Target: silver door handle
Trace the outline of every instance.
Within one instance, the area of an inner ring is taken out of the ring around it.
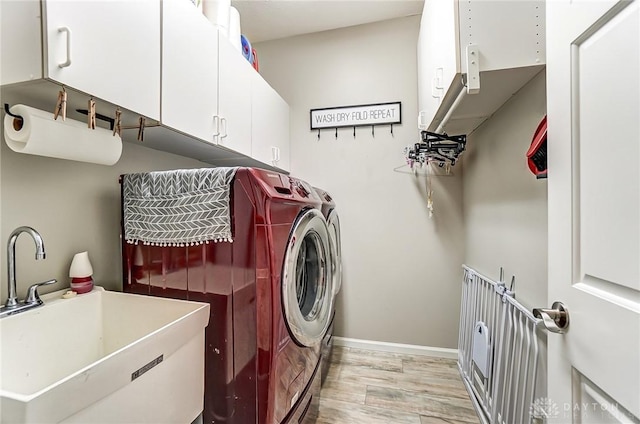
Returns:
[[[535,318],[542,319],[543,326],[550,332],[563,334],[567,332],[569,325],[569,313],[567,307],[561,302],[557,301],[552,304],[551,309],[537,308],[533,309],[533,314]]]

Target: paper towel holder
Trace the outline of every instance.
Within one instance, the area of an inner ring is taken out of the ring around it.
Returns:
[[[106,122],[109,124],[109,128],[112,132],[113,131],[115,122],[115,119],[105,115],[103,115],[99,113],[95,113],[96,118]],[[88,115],[89,113],[88,109],[76,109],[76,112],[80,113],[84,115]]]
[[[24,119],[22,116],[11,113],[10,110],[9,104],[5,103],[4,106],[4,110],[6,114],[14,118],[14,121],[13,125],[15,130],[20,130],[24,121]],[[16,119],[20,121],[18,124],[15,120],[17,120]]]

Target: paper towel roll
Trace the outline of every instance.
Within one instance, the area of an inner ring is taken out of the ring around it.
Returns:
[[[239,12],[233,5],[230,9],[229,37],[229,40],[234,47],[240,52],[242,51],[241,36],[241,29],[240,16]]]
[[[203,0],[203,12],[210,22],[216,26],[225,37],[229,37],[230,17],[231,0]]]
[[[69,119],[63,120],[54,120],[51,113],[16,103],[10,110],[13,114],[23,116],[22,125],[20,126],[20,120],[12,117],[7,114],[4,119],[4,134],[7,145],[15,152],[106,165],[113,165],[119,160],[122,150],[122,139],[118,136],[113,136],[111,131],[101,128],[91,129],[87,128],[87,124]]]

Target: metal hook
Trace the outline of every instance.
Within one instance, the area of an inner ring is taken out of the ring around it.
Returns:
[[[12,117],[20,120],[24,120],[24,118],[22,116],[11,113],[9,109],[9,106],[6,102],[4,105],[4,110],[6,114]]]
[[[317,137],[319,141],[320,139],[320,135],[321,131],[322,130],[318,129],[318,134]]]
[[[355,140],[356,137],[356,128],[354,125],[353,130],[353,136]]]
[[[374,132],[375,127],[376,126],[372,125],[372,137],[375,137],[375,130]]]
[[[337,141],[338,137],[338,128],[335,128],[335,138]]]

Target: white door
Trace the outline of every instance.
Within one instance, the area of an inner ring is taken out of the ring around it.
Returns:
[[[56,81],[153,119],[160,119],[160,2],[145,0],[48,0],[44,2],[46,41],[45,55],[47,76]]]
[[[162,50],[162,124],[210,143],[217,143],[220,125],[218,113],[218,31],[197,8],[188,1],[180,0],[163,0],[163,4]]]
[[[256,72],[244,57],[240,51],[233,47],[226,37],[219,37],[219,114],[221,118],[221,124],[219,140],[219,144],[233,150],[248,156],[251,155],[251,76]]]
[[[567,334],[549,334],[548,369],[549,423],[640,423],[640,83],[640,1],[617,1],[555,0],[547,2],[547,65],[549,186],[549,302],[562,301],[569,310],[570,322]]]

